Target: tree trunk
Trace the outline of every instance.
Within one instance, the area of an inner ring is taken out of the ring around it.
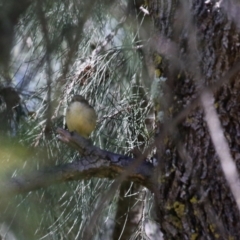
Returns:
[[[217,1],[190,0],[187,5],[184,1],[170,0],[166,1],[150,0],[149,5],[150,13],[153,17],[156,32],[153,38],[155,52],[163,55],[164,60],[161,66],[155,66],[155,68],[162,68],[163,76],[167,77],[166,86],[168,93],[164,111],[165,119],[176,116],[195,99],[198,93],[206,86],[211,86],[210,91],[215,86],[214,93],[215,101],[214,105],[218,113],[232,156],[239,170],[240,156],[240,127],[239,122],[240,116],[239,105],[240,99],[239,95],[240,89],[239,74],[236,74],[229,79],[224,79],[225,83],[219,87],[219,79],[232,67],[239,57],[239,33],[237,28],[238,20],[231,12],[239,6],[231,2],[221,4]],[[158,186],[156,195],[157,217],[165,239],[240,239],[240,221],[238,208],[222,170],[218,156],[212,143],[200,100],[195,107],[174,130],[174,137],[169,135],[164,141],[166,150],[159,154],[160,167],[157,174]]]
[[[117,209],[116,213],[115,220],[116,221],[113,233],[113,239],[115,240],[120,239],[124,240],[125,239],[130,239],[132,235],[136,232],[140,222],[142,220],[143,210],[143,199],[140,198],[144,196],[139,196],[139,194],[137,194],[141,189],[140,185],[129,183],[131,182],[123,182],[120,187],[120,190],[117,205]],[[139,200],[136,204],[136,195]]]

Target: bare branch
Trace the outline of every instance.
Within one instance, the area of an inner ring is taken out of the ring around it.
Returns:
[[[88,179],[93,177],[114,179],[121,174],[127,169],[128,174],[124,180],[136,182],[142,185],[150,188],[151,184],[151,177],[153,174],[153,166],[151,163],[144,161],[132,171],[129,173],[130,166],[135,163],[135,159],[127,156],[106,151],[92,145],[89,141],[74,133],[70,134],[68,131],[61,129],[56,130],[60,135],[59,139],[78,150],[82,155],[82,157],[70,163],[40,170],[24,176],[14,177],[9,180],[2,181],[0,185],[0,196],[12,195],[31,191],[47,187],[54,184],[70,181]]]
[[[232,192],[238,207],[239,210],[240,208],[240,183],[236,165],[234,161],[231,156],[230,149],[224,135],[222,127],[213,104],[214,104],[214,99],[212,93],[208,91],[203,92],[201,98],[202,103],[205,113],[206,121],[208,125],[209,131],[216,151],[219,157],[222,169],[224,173]]]

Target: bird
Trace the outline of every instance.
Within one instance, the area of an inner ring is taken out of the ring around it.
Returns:
[[[68,107],[67,110],[65,119],[68,130],[71,132],[75,131],[76,132],[80,135],[85,138],[89,138],[90,135],[96,127],[97,117],[96,111],[94,109],[82,95],[74,95],[71,102]]]

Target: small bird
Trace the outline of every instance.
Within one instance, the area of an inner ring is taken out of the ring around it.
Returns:
[[[66,114],[66,123],[69,130],[70,131],[76,131],[77,133],[87,139],[95,128],[96,127],[97,115],[94,109],[83,96],[79,95],[74,95],[76,96],[73,96],[72,100],[69,106],[68,107]]]

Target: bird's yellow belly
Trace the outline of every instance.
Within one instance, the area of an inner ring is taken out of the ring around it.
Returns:
[[[96,125],[96,118],[97,118],[96,114],[94,110],[90,108],[88,108],[84,105],[78,102],[72,104],[70,108],[67,110],[66,117],[66,123],[69,130],[70,131],[75,131],[80,135],[86,138],[88,138],[91,133],[94,129]]]

